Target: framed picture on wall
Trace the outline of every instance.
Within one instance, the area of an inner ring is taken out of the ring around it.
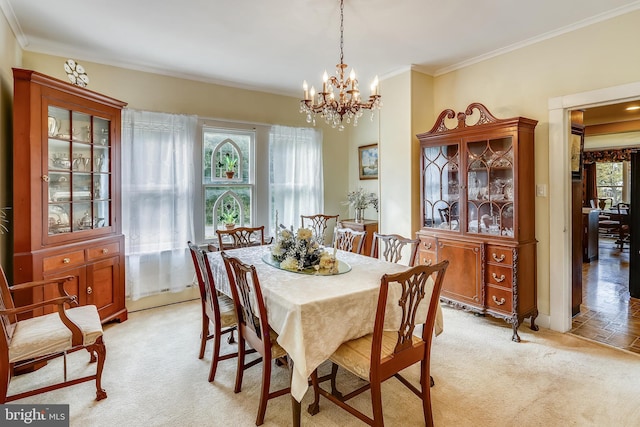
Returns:
[[[359,163],[359,177],[361,180],[370,179],[378,179],[378,144],[367,145],[358,147]]]
[[[571,127],[570,141],[571,171],[573,181],[574,180],[582,180],[582,165],[583,161],[584,139],[584,127],[580,125],[574,124]]]

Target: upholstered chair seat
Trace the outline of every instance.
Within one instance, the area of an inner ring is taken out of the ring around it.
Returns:
[[[53,313],[31,318],[16,322],[9,346],[9,363],[36,358],[46,355],[70,350],[72,346],[72,332],[62,322],[58,313]],[[104,335],[96,307],[92,305],[66,309],[66,315],[81,329],[83,340],[82,346],[88,346],[94,344],[98,338]]]

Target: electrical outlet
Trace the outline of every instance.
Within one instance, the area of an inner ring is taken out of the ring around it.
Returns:
[[[547,195],[547,186],[544,184],[537,184],[536,187],[536,197],[546,197]]]

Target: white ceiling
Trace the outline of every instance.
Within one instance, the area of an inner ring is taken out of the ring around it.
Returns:
[[[301,97],[303,80],[318,86],[325,69],[331,74],[339,60],[339,0],[330,0],[0,0],[0,5],[24,50],[94,62],[192,79]],[[344,62],[355,68],[364,95],[368,95],[369,84],[376,73],[382,79],[412,67],[435,76],[461,66],[640,8],[638,0],[408,0],[344,0]]]

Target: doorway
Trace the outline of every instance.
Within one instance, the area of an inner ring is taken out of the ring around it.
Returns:
[[[550,282],[550,313],[549,324],[551,329],[562,332],[570,331],[572,324],[571,301],[571,185],[569,140],[570,110],[587,108],[640,99],[640,82],[554,98],[549,100],[549,182],[560,183],[549,187],[549,211],[554,213],[550,218],[549,228],[550,234],[549,269],[552,275]]]

